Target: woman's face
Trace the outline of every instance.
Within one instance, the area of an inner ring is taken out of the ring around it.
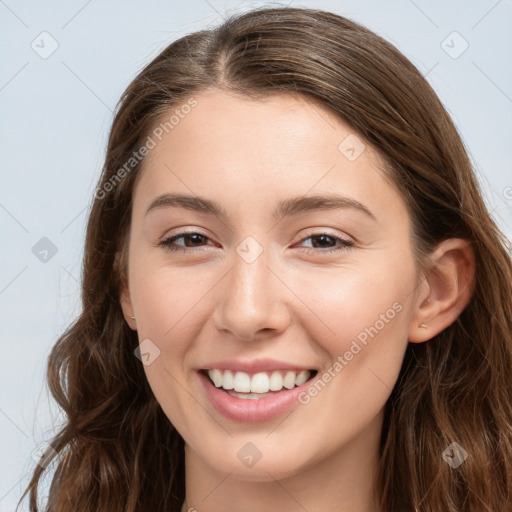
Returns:
[[[293,475],[353,448],[370,450],[374,457],[382,425],[383,408],[396,381],[414,320],[417,271],[411,245],[411,221],[401,196],[378,168],[380,162],[374,150],[347,126],[317,104],[286,94],[259,101],[212,90],[193,96],[198,103],[159,137],[151,136],[157,146],[150,150],[134,194],[129,250],[129,289],[121,301],[130,326],[137,329],[147,378],[162,409],[186,441],[187,450],[211,469],[247,480],[262,480]]]

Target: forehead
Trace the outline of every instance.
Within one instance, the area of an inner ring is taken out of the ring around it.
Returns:
[[[175,119],[171,129],[158,140],[154,137],[156,145],[146,157],[136,189],[134,203],[147,203],[160,194],[177,190],[208,197],[214,196],[219,203],[272,208],[270,202],[292,196],[331,192],[349,195],[362,203],[371,202],[376,209],[391,209],[389,213],[403,214],[405,206],[395,188],[381,169],[383,163],[375,150],[348,125],[318,103],[302,96],[287,94],[274,95],[261,99],[254,99],[217,90],[209,90],[193,96],[196,105]],[[161,120],[168,120],[174,111],[181,109],[179,104]]]

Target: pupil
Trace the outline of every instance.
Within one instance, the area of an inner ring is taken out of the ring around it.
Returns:
[[[189,234],[188,237],[188,239],[192,241],[193,244],[199,244],[203,241],[202,240],[203,235],[199,234]]]
[[[332,238],[328,235],[319,235],[315,237],[318,240],[322,240],[327,241],[327,244],[329,243],[329,239],[331,239]],[[326,244],[324,244],[320,243],[321,248],[322,247],[326,245]]]

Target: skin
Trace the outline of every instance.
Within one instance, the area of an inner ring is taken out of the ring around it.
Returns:
[[[128,287],[121,290],[121,302],[127,323],[138,331],[139,341],[149,339],[160,349],[160,356],[144,368],[152,390],[166,415],[184,438],[186,447],[186,510],[211,512],[288,510],[369,512],[377,510],[370,498],[376,472],[384,406],[397,379],[408,342],[426,342],[456,319],[469,300],[475,260],[466,242],[456,239],[444,241],[431,255],[431,270],[423,274],[412,253],[410,217],[401,196],[379,167],[379,156],[366,141],[363,153],[353,162],[337,147],[353,130],[320,106],[299,96],[277,95],[258,101],[212,89],[195,95],[198,104],[148,155],[134,193],[128,260]],[[326,371],[349,349],[354,339],[397,302],[402,308],[308,404],[300,405],[272,421],[244,424],[228,420],[214,410],[199,381],[196,370],[218,359],[239,358],[250,360],[267,357]],[[373,213],[375,219],[353,208],[311,211],[277,221],[270,215],[278,202],[288,198],[322,193],[343,195],[361,202]],[[228,213],[225,220],[183,208],[163,207],[145,213],[154,198],[169,191],[195,195],[217,201]],[[252,236],[264,251],[250,264],[235,251],[247,236]],[[250,468],[241,463],[236,453],[249,441],[261,451],[261,459]],[[184,231],[198,232],[207,238],[180,238],[173,243],[189,252],[173,252],[157,243]],[[340,245],[335,239],[317,240],[324,231],[352,242],[353,246],[329,253],[324,250]]]

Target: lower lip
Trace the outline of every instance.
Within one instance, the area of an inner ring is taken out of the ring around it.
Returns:
[[[221,388],[217,388],[212,382],[207,375],[202,372],[198,372],[201,381],[205,389],[207,395],[215,410],[230,420],[243,423],[252,423],[268,421],[277,417],[293,407],[293,405],[299,405],[298,396],[309,387],[314,379],[310,379],[300,386],[297,386],[290,390],[284,389],[269,397],[258,399],[244,399],[232,396],[227,392]]]

